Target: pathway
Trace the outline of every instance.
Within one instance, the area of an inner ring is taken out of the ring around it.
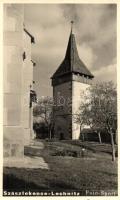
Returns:
[[[24,156],[20,158],[14,157],[9,157],[4,159],[3,164],[4,167],[9,167],[24,168],[37,169],[35,168],[49,169],[48,165],[45,161],[44,158],[36,156],[31,156],[33,157],[26,155],[28,156]],[[40,149],[40,150],[44,148],[44,144],[42,142],[34,141],[33,141],[30,146],[30,148],[35,149]]]

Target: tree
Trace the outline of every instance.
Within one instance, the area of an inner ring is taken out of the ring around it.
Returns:
[[[33,109],[33,115],[41,118],[45,124],[45,126],[46,126],[48,130],[49,136],[51,138],[52,120],[53,122],[53,111],[52,113],[53,107],[53,99],[51,97],[47,96],[48,97],[43,97],[39,99],[37,104]]]
[[[112,160],[115,161],[115,154],[114,135],[115,134],[117,127],[117,95],[116,88],[112,82],[110,81],[111,82],[106,82],[100,83],[93,85],[87,89],[82,98],[83,100],[80,106],[79,113],[77,113],[76,118],[78,123],[80,123],[80,125],[88,125],[93,129],[97,131],[99,135],[99,139],[101,143],[100,130],[106,129],[109,134],[110,134],[112,151]]]

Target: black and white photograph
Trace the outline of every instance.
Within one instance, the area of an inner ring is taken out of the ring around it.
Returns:
[[[117,79],[117,3],[50,3],[24,3],[3,3],[3,186],[2,190],[3,196],[62,196],[66,197],[81,196],[89,197],[98,196],[118,196],[118,131]]]

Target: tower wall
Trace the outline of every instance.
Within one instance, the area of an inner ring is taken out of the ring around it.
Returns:
[[[63,135],[63,139],[79,139],[80,137],[80,124],[76,122],[76,114],[78,114],[79,110],[80,104],[83,100],[83,93],[90,85],[87,83],[81,83],[80,81],[72,80],[71,81],[60,84],[61,85],[54,86],[53,90],[54,102],[54,137],[60,139],[61,139],[61,134]]]
[[[72,138],[71,130],[72,126],[72,107],[71,103],[72,87],[72,82],[66,82],[59,85],[54,86],[53,90],[54,102],[54,137],[60,139],[68,139]]]
[[[90,86],[87,84],[75,81],[72,81],[72,139],[79,139],[80,137],[80,124],[76,123],[76,114],[78,114],[80,105],[83,100],[83,92]]]

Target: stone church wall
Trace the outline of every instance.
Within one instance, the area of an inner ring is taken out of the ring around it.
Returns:
[[[3,61],[4,59],[3,84],[4,100],[3,105],[4,103],[3,124],[3,131],[4,157],[14,157],[12,156],[20,157],[24,157],[24,145],[30,143],[30,126],[31,128],[30,119],[31,121],[30,114],[29,102],[30,98],[30,84],[32,84],[33,67],[31,61],[31,44],[30,37],[24,33],[23,29],[24,17],[24,8],[22,4],[5,4],[4,7],[4,56]],[[26,58],[27,59],[23,60],[23,52],[26,51]]]
[[[22,82],[22,68],[23,62],[22,58],[23,48],[23,19],[24,15],[23,14],[24,10],[22,5],[16,6],[18,5],[12,5],[6,4],[8,5],[4,5],[4,73],[4,107],[4,115],[3,113],[4,119],[3,123],[4,145],[4,157],[15,156],[23,156],[24,149],[22,143],[23,145],[24,137],[23,132],[23,128],[21,125],[21,104]],[[18,147],[18,151],[16,147]]]

